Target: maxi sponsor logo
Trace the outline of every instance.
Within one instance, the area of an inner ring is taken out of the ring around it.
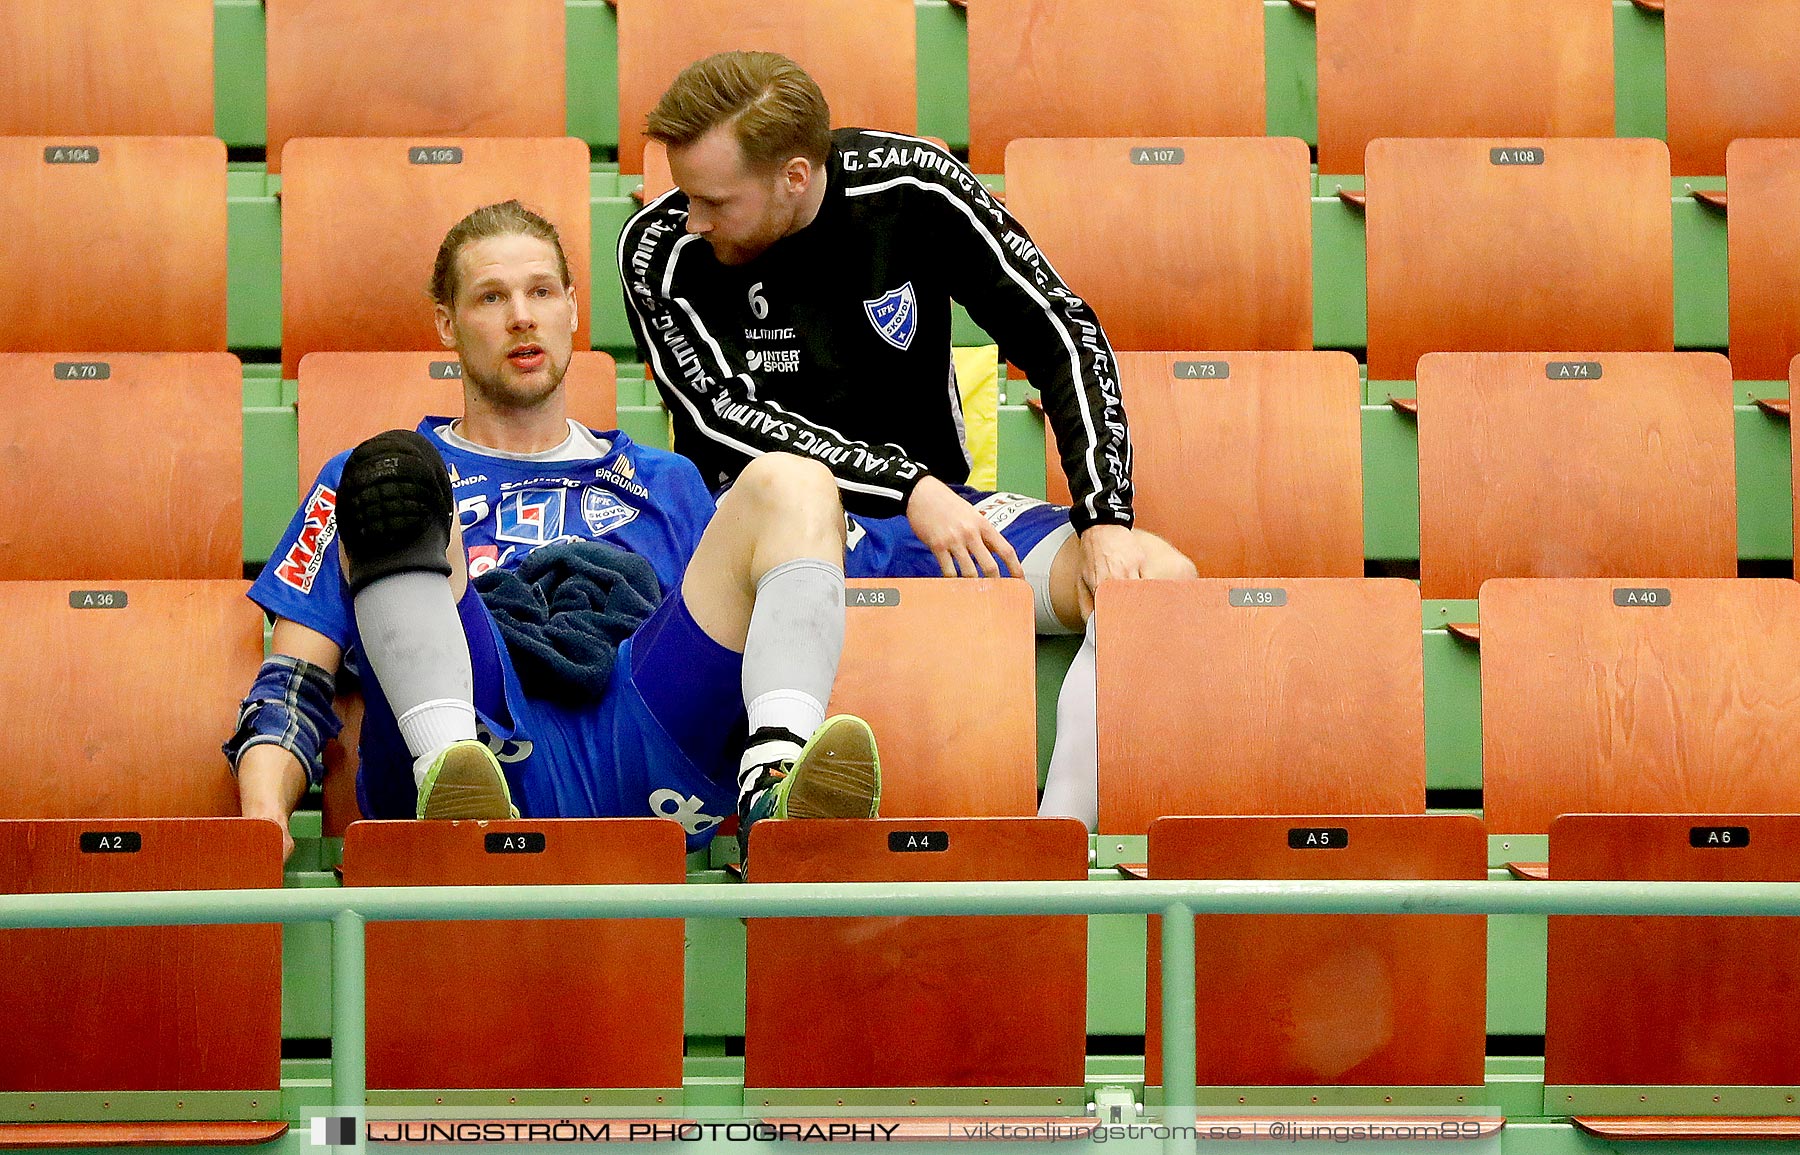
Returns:
[[[327,551],[336,536],[335,511],[335,490],[320,484],[315,488],[306,505],[302,529],[277,569],[275,574],[279,580],[305,594],[309,594]]]

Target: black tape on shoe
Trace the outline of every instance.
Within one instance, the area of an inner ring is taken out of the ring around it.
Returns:
[[[440,453],[426,438],[413,431],[393,430],[374,436],[357,447],[346,462],[337,492],[339,533],[348,559],[348,580],[353,594],[379,579],[401,572],[434,572],[448,577],[452,571],[447,558],[454,504],[448,474]]]

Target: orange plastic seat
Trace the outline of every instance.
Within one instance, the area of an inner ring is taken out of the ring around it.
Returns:
[[[1329,174],[1362,174],[1365,148],[1371,140],[1388,137],[1611,137],[1614,131],[1613,14],[1611,0],[1317,0],[1319,172]]]
[[[1099,829],[1104,834],[1142,834],[1163,815],[1423,814],[1425,799],[1421,613],[1416,587],[1400,579],[1249,578],[1103,583],[1097,601]]]
[[[1010,1088],[1035,1093],[1031,1103],[1050,1116],[1083,1114],[1088,933],[1084,917],[1060,915],[752,919],[748,922],[744,1082],[747,1109],[821,1107],[838,1102],[816,1088],[886,1088],[899,1105],[918,1087]],[[796,820],[758,822],[751,835],[751,884],[791,882],[890,882],[1040,880],[1077,881],[1086,878],[1088,837],[1076,820],[1024,818]],[[796,1029],[794,991],[806,991],[806,1029]]]
[[[0,361],[0,459],[8,463],[0,473],[0,580],[79,580],[240,577],[242,573],[242,463],[241,366],[227,353],[126,354],[3,353]],[[81,503],[79,532],[73,532],[71,501],[85,492],[104,493],[106,499]]]
[[[466,922],[380,922],[367,927],[367,1078],[372,1090],[475,1088],[632,1088],[657,1093],[670,1105],[678,1100],[682,1080],[683,924],[678,918]],[[355,822],[345,834],[345,886],[425,886],[679,884],[685,879],[684,831],[676,822],[649,818],[431,822]],[[460,959],[454,983],[444,981],[440,968]]]
[[[578,349],[587,345],[591,300],[588,148],[577,139],[373,138],[365,139],[296,139],[285,147],[282,198],[282,375],[294,379],[301,357],[313,351],[433,350],[443,356],[428,293],[436,252],[450,226],[479,206],[517,198],[557,226],[575,286],[580,314],[574,340]]]
[[[301,360],[298,379],[299,481],[304,494],[326,461],[379,432],[393,428],[413,429],[425,416],[460,416],[464,410],[460,363],[453,351],[432,352],[311,353]],[[569,417],[596,430],[611,430],[617,427],[616,366],[610,354],[577,349],[564,380]]]
[[[1792,659],[1800,642],[1800,586],[1784,579],[1492,579],[1481,588],[1484,813],[1490,834],[1544,834],[1559,815],[1574,813],[1790,813],[1800,811],[1800,732],[1791,724],[1800,695],[1800,669]]]
[[[1134,503],[1138,526],[1159,534],[1192,560],[1202,576],[1358,577],[1364,572],[1361,391],[1355,359],[1342,351],[1122,353],[1115,360],[1132,434]],[[1046,483],[1050,501],[1068,503],[1067,481],[1046,425]]]
[[[223,352],[226,348],[226,156],[224,144],[210,137],[139,137],[68,135],[0,138],[0,217],[10,222],[0,239],[0,268],[6,269],[7,291],[0,295],[0,349],[15,352],[85,349],[118,352]]]
[[[1475,598],[1489,577],[1735,577],[1737,572],[1737,512],[1731,365],[1718,353],[1433,353],[1419,359],[1418,424],[1420,475],[1421,593],[1426,598]]]
[[[845,644],[828,712],[861,715],[875,731],[884,766],[881,815],[894,818],[1031,815],[1036,809],[1035,645],[1031,593],[1024,581],[1008,579],[913,579],[853,579],[848,581]],[[954,639],[957,661],[944,662],[946,639]]]
[[[295,137],[556,137],[566,131],[565,5],[559,0],[502,0],[495,2],[408,0],[371,5],[354,0],[270,0],[266,5],[267,81],[267,150],[270,172],[280,172],[282,147]]]
[[[0,618],[9,624],[0,634],[0,767],[0,818],[119,818],[236,816],[239,812],[236,783],[219,747],[234,731],[239,701],[250,688],[263,657],[263,612],[245,597],[247,584],[241,581],[0,582]]]
[[[751,0],[618,0],[619,155],[622,173],[636,173],[642,165],[645,120],[659,98],[685,66],[714,53],[731,50],[771,50],[792,58],[819,84],[831,108],[833,127],[862,127],[909,133],[916,127],[916,20],[912,0],[862,0],[850,5],[838,0],[785,0],[780,5]]]
[[[1262,136],[1265,131],[1263,10],[1258,0],[1234,0],[1198,5],[1182,0],[1144,0],[1128,5],[1101,5],[1088,0],[976,0],[968,6],[970,164],[979,173],[1001,172],[1007,145],[1014,139],[1041,137],[1153,137]]]
[[[0,106],[0,136],[31,136],[48,134],[213,136],[214,130],[214,7],[210,0],[112,0],[106,3],[61,4],[48,0],[0,0]]]
[[[1800,920],[1789,917],[1562,916],[1548,918],[1545,1098],[1568,1112],[1583,1130],[1612,1139],[1800,1138],[1800,1123],[1787,1099],[1800,1065],[1800,1042],[1787,1027],[1800,1011]],[[1800,882],[1800,814],[1724,813],[1566,815],[1550,827],[1550,875],[1561,880]],[[1610,1089],[1630,1086],[1627,1097]]]
[[[1800,58],[1792,33],[1800,21],[1800,4],[1793,0],[1664,0],[1667,118],[1667,136],[1674,173],[1679,176],[1726,174],[1728,146],[1736,139],[1800,137],[1800,94],[1791,82]]]
[[[1800,230],[1795,223],[1800,207],[1800,140],[1740,140],[1730,145],[1727,156],[1729,195],[1727,271],[1730,355],[1735,377],[1745,380],[1780,380],[1786,376],[1791,358],[1800,352],[1800,247]]]
[[[1007,204],[1066,283],[1093,306],[1115,351],[1193,349],[1293,350],[1312,348],[1311,180],[1306,144],[1293,138],[1170,138],[1015,139],[1006,149]]]
[[[1195,927],[1197,1082],[1201,1087],[1479,1087],[1483,1084],[1486,1041],[1486,925],[1481,915],[1200,915]],[[1163,817],[1149,825],[1149,874],[1154,879],[1485,879],[1487,843],[1480,819],[1468,815],[1412,814],[1395,816],[1263,817]],[[1163,1084],[1161,918],[1150,919],[1146,1031],[1146,1084]]]
[[[50,1147],[245,1145],[273,1141],[288,1130],[281,1104],[281,926],[269,924],[0,930],[0,1013],[6,1023],[6,1046],[0,1046],[0,1093],[21,1100],[18,1114],[38,1111],[31,1123],[0,1125],[7,1146]],[[282,884],[281,836],[274,822],[239,818],[126,818],[0,820],[0,894],[51,894],[279,888]]]
[[[1540,139],[1377,139],[1367,148],[1368,375],[1371,381],[1412,380],[1420,357],[1431,352],[1581,349],[1596,351],[1671,351],[1674,337],[1672,220],[1666,146],[1655,140]]]

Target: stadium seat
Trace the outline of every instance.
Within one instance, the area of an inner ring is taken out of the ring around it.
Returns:
[[[587,346],[591,293],[588,148],[580,139],[401,138],[291,140],[284,149],[282,203],[282,376],[294,379],[301,356],[314,351],[433,350],[442,355],[428,291],[437,249],[453,223],[480,206],[517,197],[559,229],[581,311],[575,336],[576,348]]]
[[[1193,560],[1202,576],[1359,577],[1364,573],[1363,507],[1360,384],[1355,358],[1344,352],[1124,352],[1115,359],[1132,435],[1135,523],[1163,537]],[[1046,423],[1046,486],[1051,502],[1069,502],[1067,480]]]
[[[1674,172],[1678,177],[1726,174],[1728,145],[1740,138],[1800,137],[1800,94],[1791,82],[1797,62],[1792,32],[1800,20],[1800,4],[1794,0],[1665,0],[1664,11],[1668,143]]]
[[[1481,588],[1481,719],[1485,817],[1490,835],[1544,835],[1558,816],[1571,813],[1790,813],[1800,811],[1800,729],[1793,724],[1800,693],[1800,586],[1784,579],[1492,579]]]
[[[750,1112],[842,1114],[842,1088],[860,1088],[855,1105],[887,1115],[917,1114],[918,1088],[985,1088],[986,1115],[1026,1110],[1048,1116],[1082,1116],[1087,976],[1087,919],[1067,915],[752,919],[747,929],[744,1103]],[[753,829],[751,855],[753,883],[1047,880],[1078,881],[1086,878],[1088,839],[1073,819],[929,819],[762,821]],[[947,1134],[941,1120],[915,1119],[909,1122],[940,1140]]]
[[[235,782],[220,747],[233,733],[239,700],[250,688],[263,657],[263,612],[246,598],[243,581],[105,581],[88,585],[43,581],[0,584],[0,679],[0,818],[122,818],[232,816],[240,813]]]
[[[648,1111],[678,1104],[682,1079],[683,925],[679,919],[473,922],[382,922],[367,929],[367,1077],[370,1090],[485,1088],[631,1089],[641,1094],[607,1105]],[[346,886],[681,884],[685,876],[684,834],[677,822],[649,819],[352,823],[344,840],[343,880]]]
[[[877,736],[884,770],[881,814],[892,818],[1031,815],[1036,811],[1036,722],[1032,596],[1024,581],[1005,579],[913,579],[853,579],[848,582],[845,644],[828,712],[857,714],[869,722]],[[957,660],[945,663],[945,645],[953,640]]]
[[[1163,815],[1420,814],[1425,802],[1421,611],[1416,587],[1401,579],[1244,579],[1108,582],[1097,597],[1099,831],[1111,835],[1144,834],[1153,820]]]
[[[1548,140],[1381,139],[1367,149],[1368,376],[1371,381],[1412,380],[1419,357],[1430,352],[1580,349],[1595,351],[1670,351],[1673,347],[1673,245],[1667,150],[1659,140],[1557,138]]]
[[[1612,137],[1614,130],[1614,54],[1612,0],[1319,0],[1316,13],[1318,69],[1318,164],[1323,174],[1361,174],[1364,170],[1364,150],[1371,140],[1386,137]]]
[[[643,157],[643,182],[639,197],[640,203],[648,203],[675,187],[673,176],[669,168],[666,146],[656,141],[646,141]]]
[[[1610,1140],[1800,1139],[1800,1124],[1791,1099],[1800,1059],[1800,1042],[1789,1027],[1800,1010],[1800,924],[1794,918],[1551,916],[1548,921],[1544,1094],[1548,1112],[1571,1115],[1580,1129]],[[1550,876],[1560,880],[1800,882],[1800,815],[1716,812],[1659,815],[1583,814],[1558,817],[1550,828]]]
[[[228,353],[121,354],[0,352],[0,462],[0,580],[66,580],[236,578],[242,575],[242,381],[240,363]]]
[[[1727,152],[1729,197],[1727,274],[1730,354],[1735,377],[1742,380],[1780,380],[1787,376],[1789,361],[1800,352],[1800,226],[1795,225],[1800,208],[1800,139],[1792,140],[1742,140],[1732,143]]]
[[[1312,348],[1312,239],[1309,154],[1304,142],[1290,138],[1169,138],[1016,139],[1006,148],[1007,205],[1072,290],[1092,304],[1115,351],[1193,349],[1295,350]]]
[[[1434,1088],[1447,1108],[1481,1102],[1486,1036],[1486,925],[1481,915],[1200,915],[1195,926],[1197,1085],[1229,1090],[1231,1106],[1244,1086],[1293,1088],[1293,1105],[1314,1106],[1317,1087]],[[1395,816],[1279,817],[1161,817],[1149,825],[1149,874],[1156,879],[1482,879],[1486,877],[1486,835],[1479,819],[1470,815],[1412,814]],[[1146,1032],[1146,1084],[1163,1085],[1161,918],[1150,919]],[[1354,1095],[1331,1099],[1337,1110],[1356,1102]],[[1366,1105],[1386,1105],[1371,1094]]]
[[[371,5],[355,0],[266,0],[267,150],[271,172],[279,172],[283,144],[296,137],[556,137],[566,130],[565,3],[561,0],[502,0],[498,2],[407,0]]]
[[[461,416],[463,409],[461,366],[454,352],[310,352],[300,363],[298,380],[299,482],[304,495],[327,460],[375,434],[393,428],[413,429],[425,416]],[[617,427],[616,366],[610,354],[577,349],[564,381],[569,417],[603,432]]]
[[[281,926],[259,925],[110,927],[0,930],[0,1013],[6,1025],[0,1063],[0,1133],[9,1147],[215,1146],[267,1143],[286,1133],[281,1094]],[[282,839],[275,823],[243,818],[127,818],[92,807],[90,819],[0,821],[0,894],[48,894],[279,888],[282,884]],[[10,685],[0,701],[17,701]]]
[[[0,268],[6,269],[7,291],[0,295],[0,349],[14,352],[83,349],[110,351],[221,352],[227,348],[226,146],[211,137],[118,137],[71,135],[0,138],[0,214],[10,225],[0,237]]]
[[[108,3],[70,5],[47,0],[0,0],[0,104],[0,136],[59,135],[214,135],[214,5],[208,0],[118,0]]]
[[[852,5],[839,0],[787,0],[779,5],[753,0],[618,0],[619,153],[621,172],[636,173],[642,165],[645,120],[658,99],[685,66],[710,54],[730,50],[770,50],[794,59],[818,82],[831,108],[833,127],[853,126],[912,133],[917,123],[916,20],[912,0],[862,0]]]
[[[1144,0],[1128,5],[1106,5],[1087,0],[978,0],[967,7],[970,165],[980,173],[1000,172],[1007,144],[1015,139],[1039,137],[1261,136],[1265,133],[1264,18],[1259,0],[1236,0],[1200,5],[1184,0]]]
[[[1735,577],[1737,572],[1737,514],[1731,365],[1718,353],[1432,353],[1418,363],[1421,596],[1474,599],[1489,577]]]

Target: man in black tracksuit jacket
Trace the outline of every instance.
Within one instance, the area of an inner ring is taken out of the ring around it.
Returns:
[[[1074,632],[1090,618],[1093,588],[1107,578],[1192,576],[1188,560],[1154,536],[1133,529],[1130,441],[1111,348],[1090,306],[1062,282],[1019,224],[946,150],[920,138],[864,129],[830,130],[824,98],[804,71],[774,53],[724,53],[689,66],[650,114],[649,136],[665,143],[678,188],[650,202],[625,227],[616,253],[631,324],[674,422],[676,449],[696,461],[709,486],[727,487],[748,461],[766,452],[792,452],[829,465],[852,516],[845,572],[852,576],[1024,576],[1034,588],[1039,632]],[[966,488],[970,465],[951,351],[951,299],[960,303],[1040,389],[1073,498],[1071,508]],[[1043,813],[1072,814],[1095,826],[1092,630],[1063,689]]]

